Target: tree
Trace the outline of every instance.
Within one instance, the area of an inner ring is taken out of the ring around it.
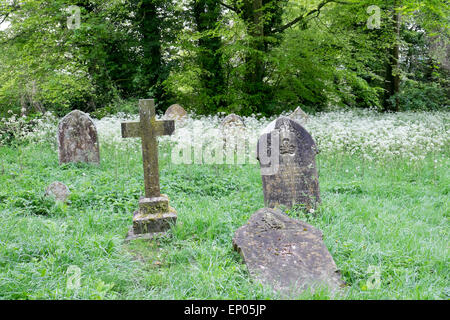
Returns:
[[[195,31],[199,32],[197,62],[201,69],[200,80],[200,88],[203,104],[201,105],[202,110],[196,110],[200,113],[211,111],[215,111],[225,107],[225,82],[221,51],[222,45],[222,40],[214,31],[221,18],[221,7],[218,0],[194,0],[191,4],[192,13]]]

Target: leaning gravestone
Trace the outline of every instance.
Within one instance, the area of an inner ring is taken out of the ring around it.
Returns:
[[[51,183],[47,189],[46,188],[45,196],[52,196],[58,201],[65,202],[69,196],[70,195],[70,191],[68,187],[64,184],[58,181],[54,181],[56,182]]]
[[[279,207],[281,205],[291,208],[295,205],[300,205],[309,210],[315,208],[317,203],[320,202],[320,194],[317,169],[315,159],[317,149],[314,141],[311,136],[298,122],[286,117],[280,117],[268,125],[258,140],[257,151],[257,157],[260,163],[263,187],[265,206],[271,208]]]
[[[74,110],[65,116],[60,122],[58,128],[58,140],[59,160],[60,164],[71,162],[82,162],[98,164],[100,162],[99,149],[97,130],[91,118],[86,114],[78,110]]]
[[[182,120],[186,118],[187,117],[187,113],[183,107],[181,105],[177,104],[173,104],[166,110],[165,114],[165,118],[169,120]]]
[[[328,288],[332,294],[340,287],[344,285],[336,265],[322,240],[322,232],[307,223],[290,218],[278,210],[263,208],[254,213],[247,224],[238,229],[235,233],[233,240],[233,248],[239,252],[246,264],[252,278],[259,282],[272,288],[283,296],[291,297],[299,294],[307,289]]]

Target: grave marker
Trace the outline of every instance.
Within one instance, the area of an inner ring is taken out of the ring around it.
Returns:
[[[165,114],[165,118],[169,119],[170,120],[182,120],[186,118],[187,117],[187,113],[183,107],[181,105],[177,104],[173,104],[166,110]]]
[[[289,116],[291,119],[299,121],[301,124],[305,124],[308,122],[309,118],[307,114],[299,107],[297,107]]]
[[[56,182],[51,183],[46,190],[45,195],[46,196],[52,196],[58,201],[65,202],[69,196],[70,195],[70,191],[68,187],[64,184],[58,181],[54,181]]]
[[[160,193],[159,173],[158,162],[158,145],[157,136],[170,135],[175,131],[175,125],[174,120],[157,121],[155,118],[155,108],[153,99],[139,100],[140,108],[140,122],[126,122],[121,124],[122,134],[122,138],[131,138],[140,137],[142,140],[142,148],[144,175],[145,191],[145,197],[139,200],[139,210],[134,214],[133,221],[133,226],[128,235],[127,239],[131,239],[143,237],[150,238],[157,233],[162,233],[166,231],[170,228],[170,224],[174,224],[177,218],[175,209],[169,206],[169,200],[167,196]]]
[[[98,137],[96,128],[91,118],[86,114],[78,110],[74,110],[65,116],[60,122],[58,128],[58,141],[59,163],[79,162],[92,163],[97,164],[100,162]]]
[[[301,205],[308,210],[315,208],[316,204],[320,202],[320,194],[318,176],[315,159],[317,149],[314,141],[311,136],[298,122],[286,117],[280,117],[268,125],[258,140],[257,151],[257,157],[260,162],[261,171],[265,204],[266,207],[273,208],[283,205],[290,208],[296,205]]]
[[[307,223],[293,219],[277,210],[266,208],[262,208],[252,215],[247,224],[237,230],[233,238],[233,248],[240,253],[247,267],[252,278],[261,283],[269,286],[285,297],[294,297],[307,289],[315,290],[320,287],[329,289],[332,294],[345,283],[340,278],[340,273],[334,261],[322,239],[322,232]]]

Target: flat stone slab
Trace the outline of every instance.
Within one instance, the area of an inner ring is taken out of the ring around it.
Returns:
[[[332,294],[340,287],[344,285],[336,265],[322,239],[323,235],[321,231],[306,223],[289,217],[276,209],[262,208],[252,215],[247,224],[238,229],[235,233],[233,240],[234,249],[240,253],[249,270],[250,275],[257,281],[272,288],[283,296],[293,297],[308,289],[314,290],[320,287],[327,287]]]

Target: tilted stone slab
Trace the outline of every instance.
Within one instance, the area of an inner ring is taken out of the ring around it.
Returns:
[[[240,253],[249,270],[250,275],[257,281],[272,288],[283,296],[295,296],[307,289],[327,288],[333,293],[340,287],[344,285],[336,265],[322,239],[322,232],[307,223],[291,218],[277,210],[266,208],[262,208],[252,215],[247,224],[238,229],[235,233],[233,240],[234,249]]]

